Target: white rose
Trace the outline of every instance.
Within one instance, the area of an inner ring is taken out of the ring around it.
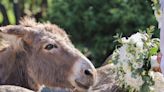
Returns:
[[[122,38],[121,39],[122,43],[128,43],[130,41],[124,37]]]
[[[129,39],[132,44],[136,43],[137,42],[141,41],[141,34],[139,33],[135,33],[137,34],[133,34]]]
[[[147,40],[147,37],[144,34],[138,33],[132,35],[131,37],[129,37],[129,39],[128,39],[131,44],[136,44],[137,42],[143,42],[143,40]],[[139,43],[139,44],[141,44]],[[140,45],[139,46],[140,46]]]
[[[143,49],[143,42],[139,41],[141,42],[137,42],[136,44],[136,48],[137,47],[141,49]]]

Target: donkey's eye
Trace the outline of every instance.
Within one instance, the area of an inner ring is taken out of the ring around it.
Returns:
[[[57,45],[49,44],[45,47],[45,49],[50,50],[54,48],[57,48]]]

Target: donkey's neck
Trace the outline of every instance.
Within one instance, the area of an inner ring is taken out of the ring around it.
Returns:
[[[25,52],[23,51],[19,51],[21,52],[16,52],[15,55],[14,60],[13,58],[14,62],[11,72],[6,81],[5,84],[10,85],[15,85],[23,87],[30,89],[34,89],[29,85],[29,81],[33,81],[29,78],[28,73],[26,63],[28,60],[28,58]],[[12,60],[11,62],[13,62]]]

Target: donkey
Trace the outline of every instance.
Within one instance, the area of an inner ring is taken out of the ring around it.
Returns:
[[[74,89],[85,92],[95,83],[96,75],[96,70],[93,65],[80,51],[75,48],[67,35],[64,30],[53,24],[47,23],[38,23],[33,19],[29,18],[25,18],[20,21],[20,25],[11,25],[0,27],[0,38],[1,36],[0,45],[0,85],[15,85],[23,87],[37,91],[40,86],[43,85],[51,87],[57,87]]]

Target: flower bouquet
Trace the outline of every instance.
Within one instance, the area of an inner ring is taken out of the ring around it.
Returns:
[[[127,38],[123,37],[123,38],[118,35],[114,37],[118,38],[117,39],[117,42],[119,42],[119,44],[118,46],[113,53],[112,62],[113,62],[115,66],[116,72],[119,78],[118,83],[119,81],[120,86],[126,89],[130,92],[164,92],[164,77],[162,73],[156,72],[153,71],[152,66],[154,67],[155,66],[159,64],[153,63],[151,63],[155,61],[151,58],[158,54],[159,48],[159,39],[157,38],[152,38],[152,31],[154,28],[155,27],[151,27],[147,29],[147,32],[139,32]]]

